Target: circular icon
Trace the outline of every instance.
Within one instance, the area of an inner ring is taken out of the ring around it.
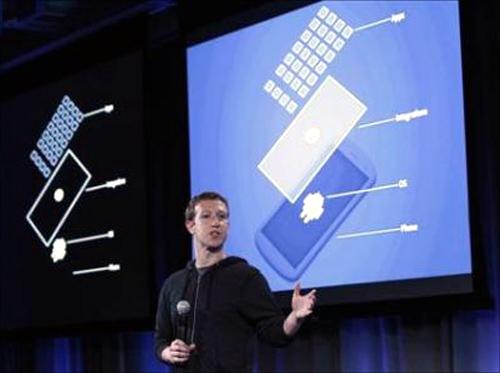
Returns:
[[[319,140],[321,135],[321,131],[317,127],[313,127],[306,131],[305,136],[305,140],[307,144],[313,145]]]
[[[54,195],[54,200],[57,202],[61,202],[64,198],[64,190],[61,188],[59,188],[55,190]]]

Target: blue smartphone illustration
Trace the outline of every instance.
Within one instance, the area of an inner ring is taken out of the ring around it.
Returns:
[[[320,219],[309,222],[305,224],[300,217],[304,198],[310,193],[321,192],[322,196],[338,193],[368,188],[374,185],[376,178],[376,173],[372,164],[362,151],[351,142],[345,141],[330,158],[299,198],[296,203],[292,204],[284,198],[278,207],[256,233],[255,238],[257,248],[269,264],[284,278],[291,281],[297,280],[358,203],[362,200],[365,194],[360,194],[325,200],[324,205],[324,211]]]

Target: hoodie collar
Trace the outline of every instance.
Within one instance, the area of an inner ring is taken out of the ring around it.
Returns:
[[[239,263],[246,263],[248,262],[244,259],[236,256],[229,256],[211,266],[212,268],[213,269],[226,267]],[[190,271],[192,271],[196,269],[195,264],[195,260],[192,260],[187,263],[186,268]]]

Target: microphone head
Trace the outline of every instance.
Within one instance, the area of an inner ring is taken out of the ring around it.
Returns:
[[[188,313],[189,313],[191,307],[189,302],[185,300],[182,300],[177,303],[176,307],[178,315],[182,316],[187,314]]]

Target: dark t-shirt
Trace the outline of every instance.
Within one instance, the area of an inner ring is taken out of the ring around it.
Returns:
[[[198,271],[198,276],[201,277],[211,269],[215,267],[215,265],[209,265],[211,266],[200,267],[196,267],[197,273]]]

